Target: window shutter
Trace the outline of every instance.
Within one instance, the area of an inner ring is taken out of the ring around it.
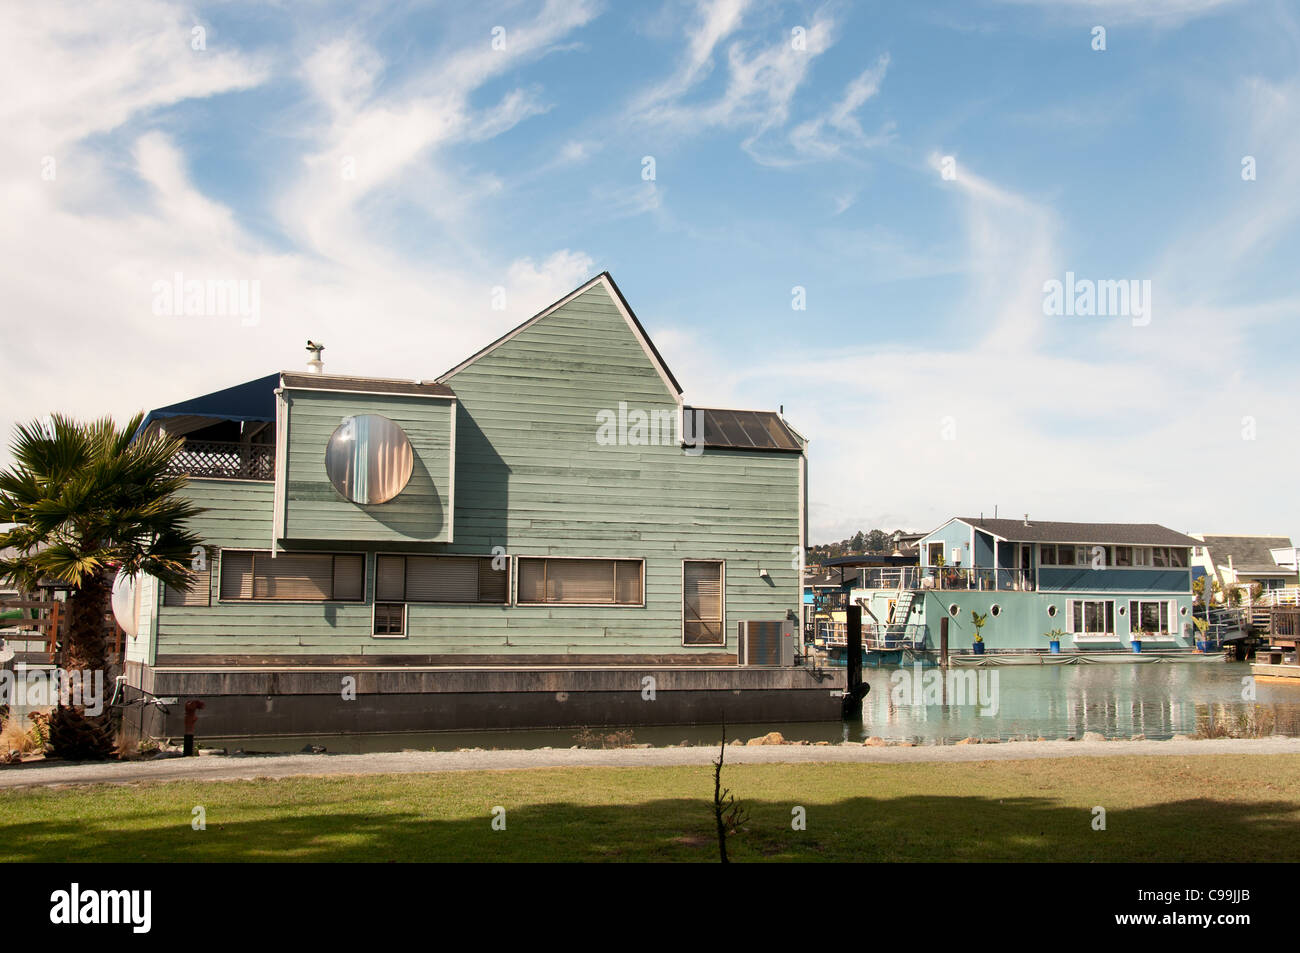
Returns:
[[[615,563],[606,560],[564,559],[547,560],[546,601],[562,603],[613,603],[615,591]]]
[[[405,602],[405,556],[376,556],[375,602]]]
[[[406,599],[410,602],[477,602],[478,578],[477,558],[441,557],[406,557]]]
[[[253,599],[253,554],[240,552],[222,552],[221,557],[221,573],[220,596],[223,600],[246,599]]]
[[[625,560],[617,562],[616,571],[616,602],[625,605],[637,605],[643,602],[641,571],[641,564],[635,561]]]
[[[1067,631],[1070,633],[1078,633],[1081,629],[1076,618],[1075,612],[1076,608],[1076,600],[1071,599],[1067,599],[1066,603],[1067,609]]]
[[[486,557],[478,559],[478,597],[480,602],[491,603],[506,603],[508,593],[509,567],[510,563],[508,558],[503,559],[504,564],[503,569],[493,569],[493,558]]]
[[[544,584],[547,560],[543,559],[520,559],[518,571],[518,601],[525,603],[540,603],[545,601]]]
[[[191,587],[187,591],[165,584],[163,600],[164,606],[173,607],[208,607],[211,603],[211,562],[207,559],[204,570],[196,570]],[[137,587],[137,600],[141,588]]]
[[[359,554],[334,555],[333,580],[333,601],[362,601],[364,597],[364,569],[365,557]]]
[[[333,559],[330,555],[310,554],[281,554],[277,557],[259,556],[255,559],[255,570],[253,598],[260,599],[324,601],[330,599],[333,583]]]

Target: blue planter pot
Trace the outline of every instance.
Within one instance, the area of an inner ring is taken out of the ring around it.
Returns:
[[[1142,650],[1142,641],[1131,641],[1131,649],[1134,654],[1140,654]]]
[[[1060,642],[1054,640],[1049,642],[1050,654],[1060,654]]]
[[[977,643],[973,643],[973,653],[977,655],[983,655],[984,653],[985,644],[982,641]]]

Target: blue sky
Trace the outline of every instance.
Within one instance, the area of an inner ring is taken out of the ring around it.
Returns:
[[[49,4],[0,12],[0,71],[8,91],[0,165],[6,202],[0,281],[7,307],[0,426],[57,410],[118,416],[301,364],[307,336],[327,342],[326,365],[336,372],[431,378],[600,270],[610,270],[685,388],[688,402],[776,409],[811,439],[811,523],[814,542],[875,526],[928,529],[954,514],[1031,512],[1044,519],[1152,521],[1188,531],[1286,533],[1300,527],[1288,480],[1298,461],[1292,431],[1300,289],[1300,11],[1282,0],[970,0],[958,3],[782,3],[753,0],[468,4],[187,4],[145,0],[123,5]],[[1069,272],[1086,279],[1150,281],[1151,319],[1044,315],[1043,284]],[[179,271],[189,278],[259,281],[259,319],[156,314],[151,288]],[[792,309],[793,288],[805,288],[807,310]]]

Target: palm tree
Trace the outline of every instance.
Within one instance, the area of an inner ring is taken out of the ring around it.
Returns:
[[[187,480],[169,472],[169,464],[184,440],[159,434],[132,440],[143,419],[139,413],[119,430],[109,417],[85,424],[61,415],[17,427],[11,450],[16,464],[0,474],[0,524],[18,524],[0,535],[0,550],[10,546],[14,550],[0,561],[0,579],[9,579],[22,591],[33,592],[41,579],[53,579],[70,585],[68,630],[62,654],[62,667],[85,678],[97,671],[109,674],[105,622],[110,607],[112,572],[116,567],[128,574],[147,573],[174,587],[188,588],[194,577],[189,565],[200,538],[185,528],[186,520],[202,511],[178,494]],[[64,758],[105,757],[112,751],[112,738],[106,714],[91,720],[83,711],[59,705],[51,721],[51,743]]]

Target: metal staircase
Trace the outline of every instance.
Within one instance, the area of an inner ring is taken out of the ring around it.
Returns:
[[[914,598],[914,590],[900,588],[893,610],[887,631],[888,636],[904,637],[907,631],[907,624]]]

